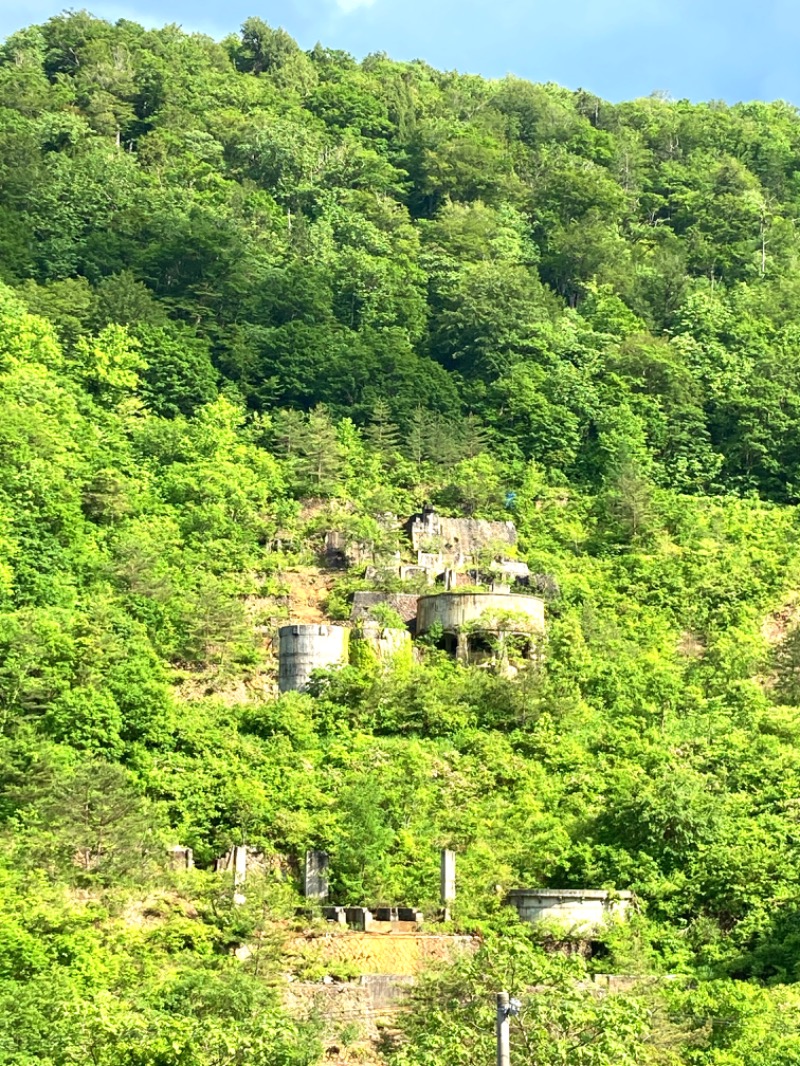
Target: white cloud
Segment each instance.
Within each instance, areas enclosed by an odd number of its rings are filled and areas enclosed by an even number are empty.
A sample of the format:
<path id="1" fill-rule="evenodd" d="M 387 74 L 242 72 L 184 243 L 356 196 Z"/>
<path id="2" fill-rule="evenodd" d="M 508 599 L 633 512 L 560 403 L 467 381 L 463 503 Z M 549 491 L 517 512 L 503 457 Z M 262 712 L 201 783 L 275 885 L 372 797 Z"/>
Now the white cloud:
<path id="1" fill-rule="evenodd" d="M 340 12 L 344 14 L 350 14 L 361 8 L 367 8 L 373 6 L 376 0 L 336 0 L 336 5 Z"/>

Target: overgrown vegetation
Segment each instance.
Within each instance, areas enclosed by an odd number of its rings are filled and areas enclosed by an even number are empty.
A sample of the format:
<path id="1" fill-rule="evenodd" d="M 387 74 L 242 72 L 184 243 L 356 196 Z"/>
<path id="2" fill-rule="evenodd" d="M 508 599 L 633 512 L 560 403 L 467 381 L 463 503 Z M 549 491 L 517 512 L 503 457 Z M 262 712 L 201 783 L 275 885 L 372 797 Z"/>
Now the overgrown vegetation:
<path id="1" fill-rule="evenodd" d="M 797 1062 L 800 747 L 798 486 L 800 479 L 799 115 L 788 104 L 700 105 L 651 98 L 614 106 L 555 86 L 479 79 L 370 55 L 362 63 L 319 46 L 309 53 L 256 18 L 223 42 L 72 13 L 18 33 L 0 46 L 0 795 L 0 1063 L 307 1064 L 319 1054 L 314 1027 L 294 1024 L 279 1005 L 280 926 L 292 912 L 291 868 L 309 845 L 330 851 L 337 902 L 408 902 L 435 909 L 438 847 L 459 851 L 458 928 L 483 932 L 482 954 L 426 981 L 396 1056 L 402 1066 L 486 1061 L 496 984 L 526 996 L 515 1058 L 532 1064 L 667 1063 L 760 1066 Z M 379 553 L 398 544 L 379 516 L 411 514 L 427 498 L 447 512 L 515 520 L 530 569 L 548 576 L 548 638 L 541 666 L 512 680 L 456 664 L 432 647 L 390 668 L 370 658 L 317 679 L 312 694 L 273 696 L 268 636 L 286 616 L 285 571 L 314 562 L 325 524 Z M 548 955 L 511 920 L 502 892 L 520 884 L 633 888 L 643 911 L 590 962 Z M 244 841 L 282 868 L 238 909 L 209 869 L 215 856 Z M 589 968 L 652 976 L 646 990 L 604 998 L 583 987 Z M 204 869 L 181 876 L 167 869 L 166 848 L 180 840 Z M 331 592 L 328 611 L 341 618 L 357 580 L 350 576 Z M 259 949 L 245 962 L 230 953 L 246 941 Z"/>

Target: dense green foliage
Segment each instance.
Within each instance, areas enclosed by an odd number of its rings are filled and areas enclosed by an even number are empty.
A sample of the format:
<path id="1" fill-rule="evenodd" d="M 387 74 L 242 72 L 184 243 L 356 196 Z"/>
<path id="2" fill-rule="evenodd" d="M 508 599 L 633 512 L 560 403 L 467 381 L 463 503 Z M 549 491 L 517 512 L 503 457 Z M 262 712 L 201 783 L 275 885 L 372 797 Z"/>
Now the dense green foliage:
<path id="1" fill-rule="evenodd" d="M 75 13 L 16 34 L 0 47 L 0 1008 L 0 1063 L 171 1066 L 242 1062 L 302 1066 L 317 1054 L 313 1028 L 289 1024 L 274 989 L 282 963 L 274 933 L 294 902 L 280 877 L 238 910 L 215 875 L 169 873 L 164 849 L 179 839 L 205 868 L 232 843 L 247 842 L 292 870 L 308 845 L 329 849 L 337 901 L 436 903 L 438 847 L 459 850 L 458 927 L 488 932 L 482 955 L 424 983 L 397 1057 L 402 1066 L 486 1061 L 492 990 L 502 981 L 527 997 L 514 1054 L 530 1063 L 760 1065 L 800 1062 L 796 984 L 800 979 L 800 630 L 796 626 L 800 565 L 800 271 L 800 116 L 786 104 L 700 105 L 651 99 L 613 106 L 584 94 L 507 79 L 494 83 L 371 55 L 361 63 L 319 46 L 309 53 L 256 18 L 223 42 Z M 426 497 L 449 512 L 515 520 L 530 569 L 549 575 L 548 642 L 542 667 L 514 681 L 455 663 L 433 650 L 386 668 L 371 659 L 316 679 L 313 694 L 274 696 L 268 636 L 286 615 L 287 571 L 312 564 L 325 527 L 382 550 L 394 546 L 378 515 L 409 515 Z M 642 912 L 588 963 L 548 956 L 509 920 L 502 890 L 524 883 L 635 889 Z M 641 994 L 599 999 L 580 985 L 588 968 L 682 978 Z M 358 576 L 347 575 L 329 597 L 330 615 L 344 618 Z M 254 937 L 263 949 L 243 965 L 229 951 Z"/>

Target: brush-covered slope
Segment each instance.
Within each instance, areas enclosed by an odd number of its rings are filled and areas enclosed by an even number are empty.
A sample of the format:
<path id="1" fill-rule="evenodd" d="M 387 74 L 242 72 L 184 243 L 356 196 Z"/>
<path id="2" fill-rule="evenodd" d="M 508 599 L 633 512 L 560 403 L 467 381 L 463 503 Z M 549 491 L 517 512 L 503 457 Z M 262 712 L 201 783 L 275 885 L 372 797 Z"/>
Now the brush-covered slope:
<path id="1" fill-rule="evenodd" d="M 786 104 L 700 105 L 651 99 L 613 106 L 583 93 L 507 79 L 499 82 L 298 45 L 256 18 L 224 42 L 73 13 L 18 33 L 0 46 L 0 516 L 0 1062 L 159 1066 L 314 1062 L 315 1029 L 287 1017 L 279 996 L 298 860 L 309 845 L 329 850 L 336 901 L 436 904 L 438 847 L 459 851 L 457 927 L 486 933 L 484 953 L 425 985 L 403 1043 L 382 1053 L 414 1066 L 485 1060 L 482 1010 L 499 984 L 537 988 L 514 1055 L 533 1064 L 668 1063 L 761 1066 L 797 1062 L 800 743 L 799 534 L 800 312 L 800 116 Z M 316 555 L 326 527 L 385 552 L 399 544 L 379 516 L 409 516 L 427 498 L 445 512 L 515 520 L 530 569 L 551 576 L 546 655 L 540 668 L 512 681 L 421 648 L 420 662 L 333 670 L 310 693 L 275 697 L 272 637 L 295 605 L 310 617 L 344 618 L 361 574 L 322 575 Z M 522 883 L 635 889 L 643 911 L 588 963 L 548 957 L 510 921 L 502 891 Z M 239 841 L 264 852 L 269 872 L 236 909 L 229 884 L 209 872 L 214 858 Z M 613 1000 L 580 990 L 585 967 L 685 978 Z M 167 847 L 191 845 L 201 870 L 182 876 L 168 869 Z M 245 942 L 259 947 L 244 961 L 230 952 Z"/>

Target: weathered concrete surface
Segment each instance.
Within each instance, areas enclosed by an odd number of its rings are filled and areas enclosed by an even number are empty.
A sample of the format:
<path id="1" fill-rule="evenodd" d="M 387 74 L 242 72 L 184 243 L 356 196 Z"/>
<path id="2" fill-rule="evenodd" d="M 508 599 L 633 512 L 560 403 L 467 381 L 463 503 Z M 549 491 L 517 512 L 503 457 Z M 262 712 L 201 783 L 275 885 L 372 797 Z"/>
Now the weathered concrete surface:
<path id="1" fill-rule="evenodd" d="M 304 691 L 314 670 L 328 668 L 347 662 L 349 630 L 340 626 L 291 624 L 279 629 L 279 688 L 281 692 L 292 691 Z"/>
<path id="2" fill-rule="evenodd" d="M 418 595 L 410 594 L 391 593 L 378 591 L 358 591 L 354 596 L 351 614 L 351 620 L 355 622 L 369 620 L 371 608 L 380 605 L 385 605 L 397 612 L 406 624 L 415 623 L 417 611 Z"/>
<path id="3" fill-rule="evenodd" d="M 476 560 L 483 553 L 516 547 L 517 531 L 512 521 L 498 522 L 469 518 L 452 518 L 441 516 L 431 509 L 426 509 L 421 514 L 413 516 L 405 525 L 415 552 L 436 553 L 446 561 L 458 564 Z"/>
<path id="4" fill-rule="evenodd" d="M 180 845 L 176 845 L 168 849 L 168 857 L 170 867 L 175 870 L 179 870 L 194 869 L 193 849 Z"/>
<path id="5" fill-rule="evenodd" d="M 233 872 L 234 882 L 237 886 L 245 882 L 251 854 L 256 865 L 264 858 L 254 851 L 242 845 L 234 845 L 222 856 L 215 860 L 215 872 Z"/>
<path id="6" fill-rule="evenodd" d="M 327 901 L 329 889 L 328 877 L 329 859 L 327 852 L 315 850 L 308 850 L 305 855 L 305 863 L 303 887 L 304 898 L 323 902 Z"/>
<path id="7" fill-rule="evenodd" d="M 513 595 L 498 593 L 464 593 L 454 592 L 420 597 L 418 605 L 417 628 L 419 633 L 424 633 L 437 624 L 446 632 L 457 633 L 466 624 L 496 614 L 501 617 L 511 612 L 525 617 L 520 619 L 520 632 L 545 632 L 545 611 L 543 599 L 525 594 Z"/>
<path id="8" fill-rule="evenodd" d="M 400 658 L 404 658 L 410 661 L 412 657 L 412 638 L 408 630 L 384 627 L 379 622 L 363 621 L 351 632 L 351 662 L 355 663 L 359 662 L 358 654 L 359 646 L 366 647 L 373 658 L 381 663 Z"/>
<path id="9" fill-rule="evenodd" d="M 602 890 L 564 889 L 516 889 L 508 894 L 507 900 L 516 910 L 522 920 L 534 923 L 544 921 L 551 922 L 574 933 L 585 935 L 597 930 L 610 920 L 624 919 L 632 897 L 630 892 L 610 892 Z"/>
<path id="10" fill-rule="evenodd" d="M 442 849 L 440 856 L 440 900 L 444 907 L 455 901 L 456 897 L 456 855 L 452 850 Z"/>
<path id="11" fill-rule="evenodd" d="M 303 1018 L 316 1017 L 322 1022 L 321 1038 L 324 1049 L 324 1060 L 331 1066 L 377 1066 L 385 1061 L 378 1049 L 398 1013 L 404 1009 L 407 996 L 414 983 L 414 977 L 391 975 L 365 975 L 356 980 L 348 982 L 291 982 L 285 987 L 283 997 L 284 1006 L 292 1017 Z"/>

